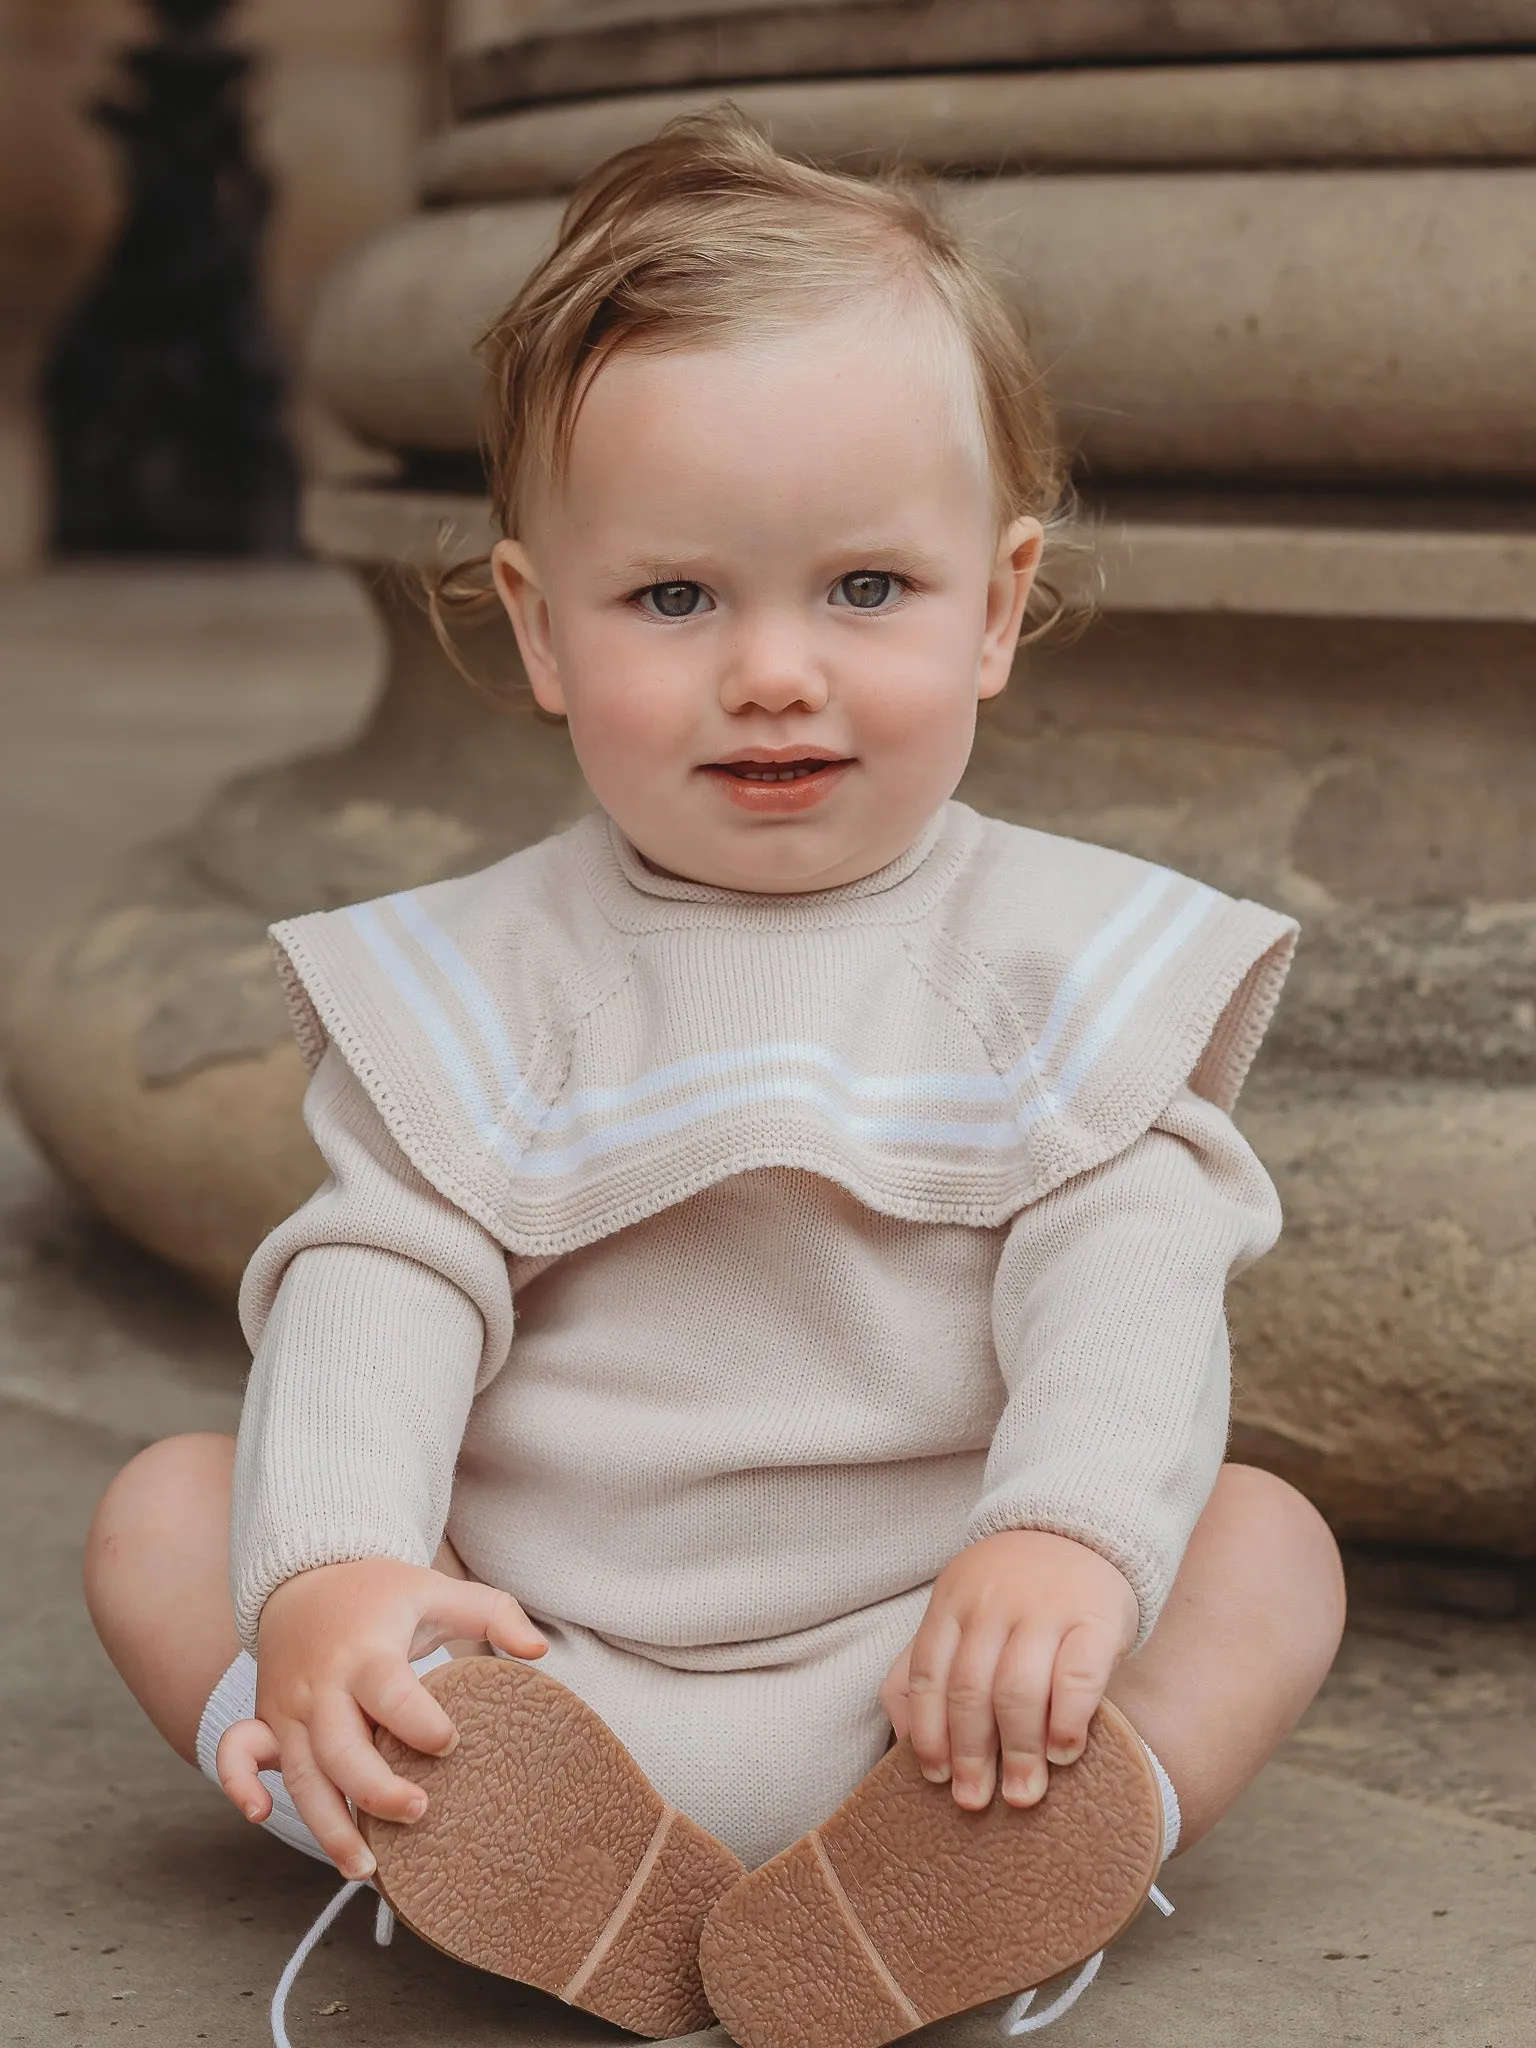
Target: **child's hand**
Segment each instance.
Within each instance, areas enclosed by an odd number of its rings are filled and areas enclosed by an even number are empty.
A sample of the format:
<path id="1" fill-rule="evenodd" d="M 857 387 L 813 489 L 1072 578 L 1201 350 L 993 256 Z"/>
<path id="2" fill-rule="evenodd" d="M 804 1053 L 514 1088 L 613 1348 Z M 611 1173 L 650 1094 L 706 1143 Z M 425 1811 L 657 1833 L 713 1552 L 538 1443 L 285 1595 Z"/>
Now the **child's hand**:
<path id="1" fill-rule="evenodd" d="M 1115 1667 L 1135 1642 L 1139 1619 L 1138 1601 L 1121 1573 L 1097 1553 L 1072 1540 L 1039 1531 L 1008 1531 L 981 1540 L 960 1553 L 937 1578 L 921 1628 L 888 1675 L 881 1695 L 898 1737 L 909 1735 L 926 1778 L 951 1784 L 956 1803 L 978 1811 L 989 1804 L 997 1784 L 997 1759 L 1001 1747 L 1003 1797 L 1013 1806 L 1032 1806 L 1045 1794 L 1048 1763 L 1073 1763 L 1084 1749 L 1089 1725 Z"/>
<path id="2" fill-rule="evenodd" d="M 279 1767 L 298 1814 L 348 1878 L 368 1878 L 375 1864 L 346 1807 L 347 1798 L 372 1815 L 402 1822 L 419 1819 L 427 1803 L 422 1790 L 389 1770 L 373 1743 L 373 1726 L 383 1726 L 423 1754 L 446 1755 L 459 1739 L 448 1717 L 410 1668 L 411 1661 L 454 1639 L 482 1640 L 523 1659 L 541 1656 L 548 1646 L 516 1602 L 503 1591 L 390 1560 L 374 1559 L 313 1569 L 283 1584 L 268 1598 L 259 1623 L 257 1719 L 228 1730 L 219 1747 L 218 1770 L 225 1793 L 254 1822 L 266 1819 L 272 1803 L 256 1772 Z"/>

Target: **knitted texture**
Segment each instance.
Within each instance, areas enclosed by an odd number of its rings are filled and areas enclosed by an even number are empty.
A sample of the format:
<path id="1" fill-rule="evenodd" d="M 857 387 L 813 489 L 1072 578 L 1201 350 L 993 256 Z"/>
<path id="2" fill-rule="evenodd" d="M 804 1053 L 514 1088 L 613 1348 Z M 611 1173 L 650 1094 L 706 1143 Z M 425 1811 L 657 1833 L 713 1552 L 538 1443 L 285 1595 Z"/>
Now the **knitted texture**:
<path id="1" fill-rule="evenodd" d="M 1295 937 L 1289 920 L 1127 856 L 984 819 L 953 802 L 902 860 L 854 885 L 800 896 L 754 896 L 656 877 L 601 816 L 477 875 L 275 927 L 280 963 L 308 1057 L 335 1043 L 417 1171 L 513 1252 L 565 1253 L 656 1213 L 731 1175 L 768 1166 L 795 1166 L 838 1182 L 874 1210 L 911 1221 L 998 1225 L 1069 1178 L 1113 1157 L 1144 1132 L 1192 1075 L 1202 1096 L 1229 1110 L 1278 995 Z"/>
<path id="2" fill-rule="evenodd" d="M 1228 1390 L 1222 1296 L 1228 1273 L 1268 1247 L 1279 1224 L 1273 1189 L 1225 1114 L 1278 992 L 1293 933 L 1286 921 L 1122 857 L 986 823 L 951 805 L 925 840 L 880 877 L 811 898 L 745 898 L 651 875 L 600 819 L 469 880 L 279 928 L 315 1075 L 306 1111 L 332 1178 L 252 1261 L 242 1305 L 256 1356 L 237 1464 L 233 1569 L 239 1628 L 249 1647 L 267 1593 L 310 1565 L 378 1554 L 428 1562 L 445 1527 L 473 1573 L 514 1592 L 537 1616 L 679 1671 L 814 1664 L 818 1632 L 923 1588 L 966 1541 L 999 1528 L 1048 1527 L 1092 1545 L 1123 1570 L 1151 1629 L 1223 1455 Z M 851 1698 L 881 1677 L 843 1660 Z"/>

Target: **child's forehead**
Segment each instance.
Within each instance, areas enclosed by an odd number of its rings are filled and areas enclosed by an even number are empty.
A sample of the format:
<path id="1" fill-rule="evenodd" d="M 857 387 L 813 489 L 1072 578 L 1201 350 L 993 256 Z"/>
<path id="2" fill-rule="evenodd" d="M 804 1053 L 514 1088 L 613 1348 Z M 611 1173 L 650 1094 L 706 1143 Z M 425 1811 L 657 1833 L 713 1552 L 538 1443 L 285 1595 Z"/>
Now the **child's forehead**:
<path id="1" fill-rule="evenodd" d="M 838 306 L 763 310 L 707 334 L 654 335 L 616 351 L 594 377 L 577 418 L 572 451 L 588 458 L 614 449 L 616 435 L 644 438 L 649 430 L 668 438 L 675 458 L 708 464 L 712 449 L 724 458 L 735 444 L 762 457 L 765 433 L 813 442 L 830 454 L 851 444 L 944 458 L 957 454 L 991 484 L 977 368 L 969 343 L 944 308 L 903 295 L 871 293 Z"/>
<path id="2" fill-rule="evenodd" d="M 609 366 L 716 361 L 746 374 L 803 369 L 833 382 L 851 372 L 906 383 L 941 381 L 976 405 L 977 371 L 971 346 L 953 316 L 927 292 L 894 284 L 862 287 L 832 302 L 794 297 L 740 307 L 705 331 L 689 326 L 661 327 L 616 351 Z"/>

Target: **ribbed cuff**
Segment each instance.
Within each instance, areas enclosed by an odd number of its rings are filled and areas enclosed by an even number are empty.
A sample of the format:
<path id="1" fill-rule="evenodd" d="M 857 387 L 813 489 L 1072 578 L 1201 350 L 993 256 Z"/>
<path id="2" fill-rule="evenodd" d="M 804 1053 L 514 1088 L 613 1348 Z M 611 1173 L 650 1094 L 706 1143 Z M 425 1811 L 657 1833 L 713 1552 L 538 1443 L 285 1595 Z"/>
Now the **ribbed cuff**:
<path id="1" fill-rule="evenodd" d="M 243 1648 L 255 1656 L 260 1617 L 268 1599 L 282 1585 L 305 1572 L 329 1565 L 384 1558 L 416 1566 L 430 1565 L 432 1559 L 418 1555 L 402 1556 L 400 1544 L 374 1530 L 329 1531 L 325 1540 L 306 1549 L 264 1550 L 232 1563 L 231 1587 L 237 1636 Z"/>
<path id="2" fill-rule="evenodd" d="M 1030 1513 L 1026 1505 L 1016 1502 L 989 1502 L 972 1519 L 967 1532 L 967 1542 L 977 1542 L 989 1536 L 1012 1531 L 1038 1531 L 1067 1538 L 1096 1553 L 1116 1568 L 1127 1581 L 1138 1603 L 1138 1629 L 1133 1649 L 1140 1649 L 1151 1634 L 1171 1587 L 1172 1575 L 1163 1562 L 1123 1539 L 1059 1514 Z"/>

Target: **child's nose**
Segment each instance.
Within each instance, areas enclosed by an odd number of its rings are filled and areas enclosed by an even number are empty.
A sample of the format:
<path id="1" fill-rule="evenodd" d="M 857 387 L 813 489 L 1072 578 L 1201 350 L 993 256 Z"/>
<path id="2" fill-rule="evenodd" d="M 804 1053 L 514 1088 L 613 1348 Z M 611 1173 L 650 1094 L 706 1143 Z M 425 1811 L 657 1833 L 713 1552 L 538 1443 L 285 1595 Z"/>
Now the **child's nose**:
<path id="1" fill-rule="evenodd" d="M 721 707 L 732 713 L 758 708 L 774 714 L 797 708 L 817 712 L 828 702 L 828 683 L 823 667 L 807 636 L 793 621 L 781 615 L 761 615 L 741 622 L 733 638 L 720 686 Z"/>

